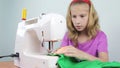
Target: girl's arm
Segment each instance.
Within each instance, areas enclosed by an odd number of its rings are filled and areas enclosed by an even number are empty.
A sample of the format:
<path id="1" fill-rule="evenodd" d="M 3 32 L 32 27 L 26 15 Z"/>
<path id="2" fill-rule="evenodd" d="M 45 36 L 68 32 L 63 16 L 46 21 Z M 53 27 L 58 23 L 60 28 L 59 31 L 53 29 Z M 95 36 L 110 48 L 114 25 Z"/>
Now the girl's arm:
<path id="1" fill-rule="evenodd" d="M 72 46 L 67 46 L 63 47 L 59 49 L 54 53 L 57 54 L 63 54 L 67 56 L 74 57 L 75 57 L 82 60 L 91 60 L 89 61 L 95 60 L 99 60 L 105 62 L 103 61 L 108 61 L 108 54 L 106 52 L 102 52 L 98 53 L 98 57 L 93 56 L 87 53 L 77 49 L 78 48 L 76 48 Z"/>

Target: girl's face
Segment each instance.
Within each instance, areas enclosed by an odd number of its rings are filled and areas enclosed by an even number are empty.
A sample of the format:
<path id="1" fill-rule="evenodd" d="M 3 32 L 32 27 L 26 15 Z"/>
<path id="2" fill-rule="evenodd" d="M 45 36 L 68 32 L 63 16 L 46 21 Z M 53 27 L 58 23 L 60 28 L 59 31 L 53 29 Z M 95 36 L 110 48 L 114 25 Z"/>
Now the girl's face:
<path id="1" fill-rule="evenodd" d="M 83 31 L 86 27 L 88 22 L 89 12 L 89 5 L 87 4 L 75 4 L 77 5 L 72 5 L 70 10 L 71 12 L 71 16 L 72 22 L 74 26 L 77 31 Z"/>

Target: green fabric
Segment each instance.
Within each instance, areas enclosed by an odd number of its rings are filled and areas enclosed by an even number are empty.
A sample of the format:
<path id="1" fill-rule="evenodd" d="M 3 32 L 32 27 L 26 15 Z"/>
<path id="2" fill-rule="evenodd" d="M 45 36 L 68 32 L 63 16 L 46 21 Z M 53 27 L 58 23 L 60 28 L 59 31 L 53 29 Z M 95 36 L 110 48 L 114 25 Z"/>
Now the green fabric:
<path id="1" fill-rule="evenodd" d="M 56 55 L 59 56 L 58 62 L 57 62 L 60 68 L 120 68 L 120 62 L 102 62 L 98 60 L 90 61 L 85 60 L 80 62 L 75 61 L 75 58 L 71 57 L 64 56 L 63 54 L 61 55 Z"/>

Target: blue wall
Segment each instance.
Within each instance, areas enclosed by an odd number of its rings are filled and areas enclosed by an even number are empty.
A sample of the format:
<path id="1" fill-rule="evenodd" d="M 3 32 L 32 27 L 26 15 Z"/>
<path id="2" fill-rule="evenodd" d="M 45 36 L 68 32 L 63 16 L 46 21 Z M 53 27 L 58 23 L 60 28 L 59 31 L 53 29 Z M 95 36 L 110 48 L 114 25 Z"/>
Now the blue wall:
<path id="1" fill-rule="evenodd" d="M 17 25 L 17 18 L 15 17 L 14 10 L 15 10 L 14 7 L 15 6 L 14 2 L 13 2 L 9 0 L 1 0 L 0 3 L 0 55 L 5 55 L 13 52 L 14 48 L 14 44 L 16 31 Z M 10 58 L 6 58 L 4 59 L 0 59 L 1 60 L 10 60 Z"/>

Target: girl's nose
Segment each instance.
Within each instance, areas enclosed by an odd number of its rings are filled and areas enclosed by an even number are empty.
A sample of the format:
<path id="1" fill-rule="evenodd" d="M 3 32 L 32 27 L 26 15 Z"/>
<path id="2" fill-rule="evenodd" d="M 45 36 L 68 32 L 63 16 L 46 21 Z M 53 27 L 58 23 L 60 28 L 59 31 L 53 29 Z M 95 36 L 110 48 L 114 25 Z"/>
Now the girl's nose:
<path id="1" fill-rule="evenodd" d="M 76 24 L 80 24 L 81 20 L 80 22 L 80 19 L 76 19 Z"/>

